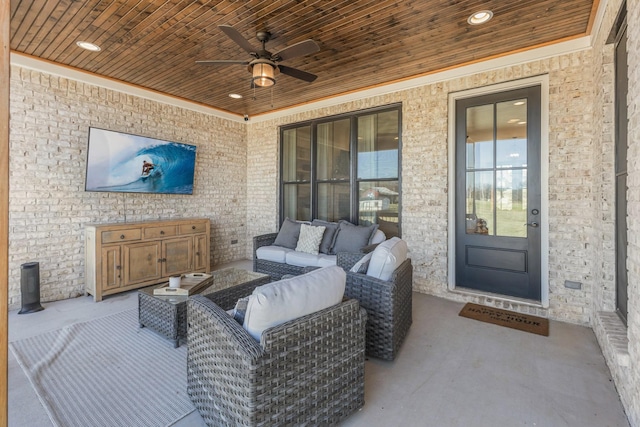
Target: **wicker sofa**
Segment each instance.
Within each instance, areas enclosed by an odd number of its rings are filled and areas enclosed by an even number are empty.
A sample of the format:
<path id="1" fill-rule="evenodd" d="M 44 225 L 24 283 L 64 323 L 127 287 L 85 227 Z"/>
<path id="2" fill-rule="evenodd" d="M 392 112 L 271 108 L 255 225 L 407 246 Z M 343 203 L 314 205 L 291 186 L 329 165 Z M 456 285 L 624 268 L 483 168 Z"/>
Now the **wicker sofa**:
<path id="1" fill-rule="evenodd" d="M 226 426 L 333 425 L 364 406 L 364 332 L 367 315 L 356 300 L 348 299 L 339 304 L 268 329 L 263 332 L 260 343 L 250 336 L 225 310 L 232 308 L 237 296 L 230 290 L 191 298 L 188 303 L 188 393 L 208 426 Z"/>

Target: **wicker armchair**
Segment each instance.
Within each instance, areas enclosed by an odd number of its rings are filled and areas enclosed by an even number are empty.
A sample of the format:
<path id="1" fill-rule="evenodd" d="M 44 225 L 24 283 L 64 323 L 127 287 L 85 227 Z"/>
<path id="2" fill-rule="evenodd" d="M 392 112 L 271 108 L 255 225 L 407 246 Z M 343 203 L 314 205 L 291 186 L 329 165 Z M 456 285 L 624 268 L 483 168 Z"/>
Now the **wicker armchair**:
<path id="1" fill-rule="evenodd" d="M 355 300 L 347 300 L 340 304 L 269 329 L 262 333 L 261 343 L 256 342 L 225 310 L 231 308 L 231 300 L 221 291 L 207 296 L 193 296 L 188 303 L 188 393 L 208 426 L 228 426 L 326 425 L 337 423 L 364 405 L 364 332 L 367 314 Z"/>
<path id="2" fill-rule="evenodd" d="M 394 272 L 390 280 L 385 281 L 359 273 L 350 272 L 351 267 L 365 254 L 359 253 L 338 253 L 337 258 L 337 264 L 347 271 L 345 296 L 359 300 L 361 307 L 367 310 L 368 317 L 366 331 L 366 355 L 386 360 L 394 360 L 407 334 L 412 322 L 412 270 L 411 259 L 405 260 Z"/>

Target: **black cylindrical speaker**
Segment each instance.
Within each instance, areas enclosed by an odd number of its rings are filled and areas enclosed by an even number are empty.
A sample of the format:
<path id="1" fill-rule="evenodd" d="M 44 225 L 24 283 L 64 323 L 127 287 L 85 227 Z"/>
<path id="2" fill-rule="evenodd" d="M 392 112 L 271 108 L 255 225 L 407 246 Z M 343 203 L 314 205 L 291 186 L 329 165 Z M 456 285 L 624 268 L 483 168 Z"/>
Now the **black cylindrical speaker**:
<path id="1" fill-rule="evenodd" d="M 38 262 L 29 262 L 21 265 L 21 291 L 22 307 L 18 314 L 22 314 L 31 313 L 44 310 L 40 303 L 40 287 L 39 264 Z"/>

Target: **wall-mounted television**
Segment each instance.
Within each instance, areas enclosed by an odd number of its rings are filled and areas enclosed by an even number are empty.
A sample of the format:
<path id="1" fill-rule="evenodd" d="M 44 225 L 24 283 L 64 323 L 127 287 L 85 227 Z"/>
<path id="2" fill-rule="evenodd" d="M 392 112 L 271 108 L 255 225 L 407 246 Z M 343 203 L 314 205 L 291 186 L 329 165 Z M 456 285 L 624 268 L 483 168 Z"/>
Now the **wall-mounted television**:
<path id="1" fill-rule="evenodd" d="M 147 137 L 90 127 L 89 132 L 85 190 L 103 192 L 157 193 L 170 194 L 193 194 L 193 189 L 196 154 L 196 146 L 177 142 L 173 142 Z"/>

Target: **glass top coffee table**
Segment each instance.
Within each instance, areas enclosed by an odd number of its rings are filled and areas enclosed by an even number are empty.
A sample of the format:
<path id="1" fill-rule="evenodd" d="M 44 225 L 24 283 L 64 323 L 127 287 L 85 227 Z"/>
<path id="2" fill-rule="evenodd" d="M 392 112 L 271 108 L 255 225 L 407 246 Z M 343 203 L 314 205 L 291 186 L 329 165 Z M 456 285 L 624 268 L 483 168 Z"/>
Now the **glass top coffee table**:
<path id="1" fill-rule="evenodd" d="M 139 326 L 149 328 L 173 342 L 174 347 L 178 347 L 180 339 L 186 338 L 187 328 L 187 303 L 189 296 L 185 295 L 154 295 L 154 289 L 164 287 L 167 283 L 157 286 L 140 289 L 138 295 Z M 271 282 L 269 275 L 249 271 L 232 267 L 211 272 L 211 276 L 204 279 L 207 283 L 202 286 L 198 286 L 198 291 L 194 294 L 210 294 L 226 289 L 225 295 L 231 300 L 235 297 L 232 303 L 234 305 L 239 297 L 249 295 L 254 287 Z"/>

